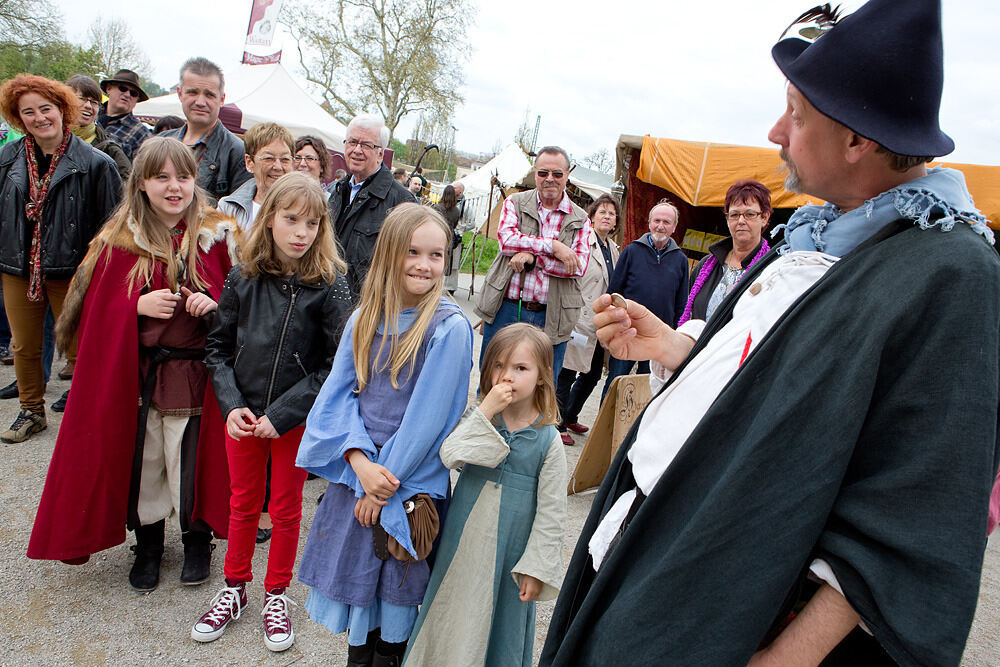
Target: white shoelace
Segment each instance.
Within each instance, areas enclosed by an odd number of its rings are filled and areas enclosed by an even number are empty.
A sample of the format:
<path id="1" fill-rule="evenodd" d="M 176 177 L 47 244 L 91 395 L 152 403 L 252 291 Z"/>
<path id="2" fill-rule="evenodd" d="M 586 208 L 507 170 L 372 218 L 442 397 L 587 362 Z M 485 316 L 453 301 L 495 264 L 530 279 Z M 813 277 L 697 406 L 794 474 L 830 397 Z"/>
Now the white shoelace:
<path id="1" fill-rule="evenodd" d="M 265 627 L 274 626 L 280 626 L 282 631 L 287 632 L 290 625 L 288 617 L 288 604 L 297 605 L 294 601 L 289 598 L 284 594 L 268 594 L 266 603 L 261 613 L 264 618 Z"/>
<path id="2" fill-rule="evenodd" d="M 234 621 L 240 617 L 242 609 L 240 593 L 240 589 L 233 587 L 225 587 L 213 598 L 210 611 L 204 616 L 202 622 L 209 621 L 216 624 L 224 620 L 230 614 Z"/>

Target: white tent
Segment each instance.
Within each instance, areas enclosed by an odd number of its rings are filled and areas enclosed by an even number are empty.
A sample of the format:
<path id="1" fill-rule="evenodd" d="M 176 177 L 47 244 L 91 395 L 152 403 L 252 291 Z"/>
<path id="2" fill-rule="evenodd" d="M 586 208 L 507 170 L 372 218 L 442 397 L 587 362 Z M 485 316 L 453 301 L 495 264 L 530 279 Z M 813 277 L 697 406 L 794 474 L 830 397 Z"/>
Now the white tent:
<path id="1" fill-rule="evenodd" d="M 320 136 L 331 150 L 342 151 L 346 128 L 312 99 L 293 79 L 281 64 L 268 65 L 241 65 L 238 69 L 225 72 L 225 107 L 221 115 L 225 124 L 232 130 L 234 124 L 245 131 L 258 123 L 269 121 L 279 123 L 288 129 L 294 137 L 310 134 Z M 176 92 L 139 103 L 134 110 L 135 115 L 145 120 L 155 120 L 166 115 L 184 116 Z"/>
<path id="2" fill-rule="evenodd" d="M 499 181 L 507 187 L 520 184 L 531 174 L 532 164 L 522 149 L 516 143 L 511 143 L 482 167 L 463 178 L 459 180 L 465 187 L 465 195 L 466 199 L 490 193 L 492 175 L 496 173 Z"/>

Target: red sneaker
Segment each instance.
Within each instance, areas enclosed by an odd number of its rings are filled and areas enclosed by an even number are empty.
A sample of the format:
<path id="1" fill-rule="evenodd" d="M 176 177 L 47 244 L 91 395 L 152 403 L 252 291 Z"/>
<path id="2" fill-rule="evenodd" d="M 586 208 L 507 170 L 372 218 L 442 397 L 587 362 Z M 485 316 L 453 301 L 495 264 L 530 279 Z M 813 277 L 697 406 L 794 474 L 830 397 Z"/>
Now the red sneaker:
<path id="1" fill-rule="evenodd" d="M 569 423 L 565 425 L 567 429 L 577 434 L 584 434 L 589 431 L 589 427 L 578 423 Z"/>
<path id="2" fill-rule="evenodd" d="M 560 436 L 563 444 L 567 446 L 571 446 L 575 444 L 575 443 L 572 437 L 569 433 L 564 432 L 560 434 Z"/>
<path id="3" fill-rule="evenodd" d="M 224 632 L 229 622 L 238 619 L 247 603 L 247 599 L 244 581 L 235 586 L 223 588 L 213 599 L 210 610 L 204 614 L 192 628 L 191 635 L 192 639 L 199 642 L 210 642 L 220 637 Z"/>
<path id="4" fill-rule="evenodd" d="M 268 649 L 275 652 L 283 651 L 291 647 L 294 642 L 294 634 L 288 613 L 288 604 L 297 604 L 284 594 L 284 588 L 265 593 L 265 604 L 262 611 L 263 619 L 265 644 Z"/>

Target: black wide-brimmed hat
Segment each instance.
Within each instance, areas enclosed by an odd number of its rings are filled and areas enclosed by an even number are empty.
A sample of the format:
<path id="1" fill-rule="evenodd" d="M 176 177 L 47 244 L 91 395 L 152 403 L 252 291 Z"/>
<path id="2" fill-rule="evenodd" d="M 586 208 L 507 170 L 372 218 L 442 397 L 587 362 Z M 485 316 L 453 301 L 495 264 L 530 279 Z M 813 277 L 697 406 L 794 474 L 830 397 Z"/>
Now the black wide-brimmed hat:
<path id="1" fill-rule="evenodd" d="M 136 72 L 126 69 L 120 69 L 113 77 L 100 81 L 100 88 L 106 93 L 108 84 L 124 84 L 135 88 L 139 93 L 139 102 L 149 100 L 148 96 L 142 88 L 139 82 L 139 77 Z"/>
<path id="2" fill-rule="evenodd" d="M 861 135 L 877 142 L 892 152 L 908 156 L 939 157 L 954 151 L 954 141 L 939 128 L 939 110 L 943 84 L 943 56 L 940 0 L 871 0 L 858 10 L 837 23 L 812 43 L 796 37 L 781 40 L 772 48 L 772 56 L 783 74 L 819 111 Z"/>

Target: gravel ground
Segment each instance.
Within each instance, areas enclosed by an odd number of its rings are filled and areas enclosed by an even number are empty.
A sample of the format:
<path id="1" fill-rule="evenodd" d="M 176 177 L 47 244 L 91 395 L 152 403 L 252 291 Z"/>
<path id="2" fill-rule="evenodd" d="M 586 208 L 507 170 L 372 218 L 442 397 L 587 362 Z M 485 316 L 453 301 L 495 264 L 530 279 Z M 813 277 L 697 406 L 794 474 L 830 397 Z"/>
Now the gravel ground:
<path id="1" fill-rule="evenodd" d="M 213 558 L 213 577 L 201 586 L 189 587 L 179 584 L 182 550 L 178 527 L 169 525 L 159 587 L 149 594 L 135 594 L 126 581 L 133 557 L 126 544 L 101 552 L 83 567 L 28 560 L 24 554 L 62 415 L 48 412 L 48 429 L 20 445 L 0 444 L 0 451 L 7 463 L 0 468 L 0 616 L 0 665 L 143 665 L 212 663 L 222 665 L 333 665 L 346 663 L 346 640 L 311 622 L 301 607 L 293 608 L 292 617 L 297 637 L 294 647 L 277 655 L 264 648 L 261 625 L 262 581 L 266 565 L 266 545 L 259 546 L 253 559 L 258 579 L 249 586 L 250 603 L 242 618 L 232 623 L 220 639 L 204 646 L 189 639 L 190 626 L 206 610 L 213 595 L 223 586 L 222 570 L 225 542 L 221 540 Z M 970 637 L 963 665 L 983 667 L 1000 663 L 1000 539 L 995 535 L 987 550 L 977 618 Z M 568 560 L 590 508 L 592 493 L 570 496 L 564 559 Z M 305 483 L 301 549 L 304 544 L 325 481 L 313 480 Z M 536 636 L 536 661 L 543 642 L 554 603 L 539 603 Z M 0 427 L 5 428 L 16 416 L 17 400 L 0 402 Z M 600 384 L 580 417 L 584 423 L 594 423 Z M 68 382 L 52 380 L 45 398 L 50 405 L 69 386 Z M 567 448 L 570 470 L 574 467 L 585 438 L 574 435 L 578 446 Z M 308 590 L 296 581 L 289 590 L 290 598 L 304 604 Z M 0 387 L 14 379 L 12 367 L 0 367 Z M 460 291 L 458 301 L 476 322 L 465 290 Z M 53 370 L 62 367 L 58 359 Z"/>

